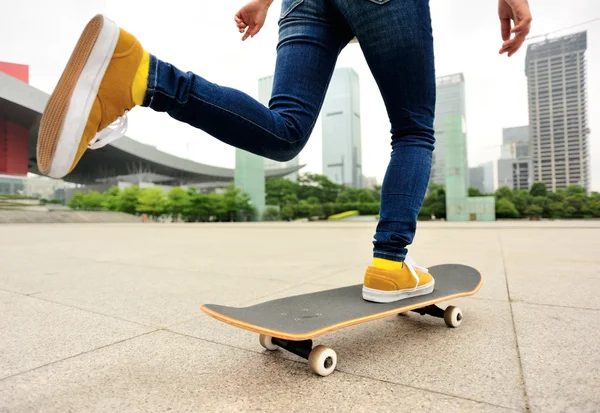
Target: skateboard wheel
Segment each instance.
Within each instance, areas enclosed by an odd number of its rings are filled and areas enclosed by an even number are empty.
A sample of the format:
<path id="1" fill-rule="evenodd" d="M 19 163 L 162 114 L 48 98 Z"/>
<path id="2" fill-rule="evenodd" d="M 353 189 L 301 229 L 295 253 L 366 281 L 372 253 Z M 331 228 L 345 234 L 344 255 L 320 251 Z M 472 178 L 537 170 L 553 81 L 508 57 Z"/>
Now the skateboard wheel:
<path id="1" fill-rule="evenodd" d="M 454 328 L 458 327 L 461 323 L 463 319 L 462 311 L 459 307 L 449 306 L 444 310 L 444 320 L 447 326 Z"/>
<path id="2" fill-rule="evenodd" d="M 308 362 L 310 369 L 317 374 L 321 376 L 327 376 L 332 373 L 335 369 L 337 364 L 337 354 L 332 349 L 322 345 L 317 345 L 319 346 L 314 347 L 309 355 Z"/>
<path id="3" fill-rule="evenodd" d="M 271 336 L 260 334 L 259 337 L 259 342 L 261 346 L 267 350 L 272 351 L 280 349 L 277 345 L 273 344 Z"/>

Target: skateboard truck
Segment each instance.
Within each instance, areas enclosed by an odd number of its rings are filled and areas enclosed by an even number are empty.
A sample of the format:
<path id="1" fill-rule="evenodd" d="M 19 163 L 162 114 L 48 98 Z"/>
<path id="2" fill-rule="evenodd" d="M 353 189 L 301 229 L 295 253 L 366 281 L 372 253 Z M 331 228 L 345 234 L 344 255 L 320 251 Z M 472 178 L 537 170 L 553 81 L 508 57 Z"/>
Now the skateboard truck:
<path id="1" fill-rule="evenodd" d="M 421 315 L 429 315 L 433 317 L 440 318 L 444 319 L 445 322 L 448 327 L 457 327 L 461 324 L 463 317 L 461 309 L 458 307 L 452 306 L 448 306 L 445 310 L 434 304 L 428 306 L 414 309 L 409 311 L 417 313 Z M 404 314 L 403 312 L 398 315 Z"/>
<path id="2" fill-rule="evenodd" d="M 337 354 L 331 348 L 321 345 L 317 345 L 314 349 L 312 340 L 305 340 L 299 341 L 287 340 L 260 334 L 259 339 L 261 346 L 268 350 L 273 351 L 281 348 L 298 356 L 308 360 L 308 364 L 311 370 L 321 376 L 327 376 L 335 370 L 337 363 Z"/>

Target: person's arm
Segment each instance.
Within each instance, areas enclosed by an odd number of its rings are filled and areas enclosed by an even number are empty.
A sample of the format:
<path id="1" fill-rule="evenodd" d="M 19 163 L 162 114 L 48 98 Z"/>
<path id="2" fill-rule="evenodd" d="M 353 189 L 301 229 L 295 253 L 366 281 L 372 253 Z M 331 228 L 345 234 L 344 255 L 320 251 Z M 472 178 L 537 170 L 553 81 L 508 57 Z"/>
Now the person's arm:
<path id="1" fill-rule="evenodd" d="M 249 37 L 253 37 L 260 31 L 264 24 L 268 10 L 273 1 L 274 0 L 252 0 L 239 10 L 234 17 L 236 24 L 240 33 L 244 33 L 242 40 L 243 41 Z"/>
<path id="2" fill-rule="evenodd" d="M 521 47 L 530 31 L 532 18 L 528 2 L 527 0 L 499 0 L 498 11 L 501 24 L 501 34 L 504 42 L 499 52 L 500 54 L 507 53 L 509 57 L 515 54 Z M 514 37 L 510 38 L 513 33 Z"/>

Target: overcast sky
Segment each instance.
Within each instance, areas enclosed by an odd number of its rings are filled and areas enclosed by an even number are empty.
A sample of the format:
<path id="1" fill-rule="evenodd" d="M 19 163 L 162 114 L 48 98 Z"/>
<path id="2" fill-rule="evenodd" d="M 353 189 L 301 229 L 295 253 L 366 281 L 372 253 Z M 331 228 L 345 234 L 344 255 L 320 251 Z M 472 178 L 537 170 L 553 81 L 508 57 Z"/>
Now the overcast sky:
<path id="1" fill-rule="evenodd" d="M 148 51 L 184 70 L 192 71 L 218 84 L 238 88 L 257 98 L 257 78 L 273 74 L 280 0 L 275 0 L 264 28 L 254 39 L 242 43 L 233 20 L 234 13 L 245 3 L 240 0 L 209 1 L 203 0 L 147 0 L 143 2 L 119 0 L 78 1 L 74 0 L 0 0 L 0 60 L 30 65 L 30 84 L 50 94 L 85 24 L 96 13 L 104 14 L 135 35 Z M 528 121 L 526 80 L 524 72 L 525 48 L 511 58 L 498 55 L 501 42 L 496 0 L 431 0 L 434 30 L 437 76 L 461 72 L 465 74 L 469 164 L 473 166 L 498 158 L 503 127 L 526 125 Z M 145 108 L 138 108 L 130 113 L 128 136 L 179 156 L 214 165 L 234 167 L 234 150 L 200 131 Z M 363 161 L 363 174 L 382 180 L 389 157 L 389 125 L 381 97 L 358 46 L 350 45 L 341 53 L 337 67 L 352 67 L 358 72 L 360 79 Z M 584 30 L 588 32 L 587 63 L 592 175 L 592 189 L 600 190 L 600 37 L 600 21 L 559 33 L 555 36 Z M 530 0 L 534 18 L 532 35 L 545 33 L 600 17 L 600 0 Z M 309 143 L 301 154 L 300 162 L 308 164 L 304 171 L 321 172 L 321 124 L 319 120 Z"/>

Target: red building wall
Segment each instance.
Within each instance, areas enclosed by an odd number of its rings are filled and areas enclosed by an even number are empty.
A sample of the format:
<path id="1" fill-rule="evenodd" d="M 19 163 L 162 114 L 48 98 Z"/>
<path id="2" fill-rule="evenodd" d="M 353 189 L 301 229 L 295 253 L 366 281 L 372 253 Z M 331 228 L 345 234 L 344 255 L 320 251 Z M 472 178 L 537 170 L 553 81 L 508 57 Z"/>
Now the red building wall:
<path id="1" fill-rule="evenodd" d="M 29 83 L 29 65 L 18 64 L 6 62 L 0 62 L 0 72 L 3 72 L 24 82 Z"/>
<path id="2" fill-rule="evenodd" d="M 0 119 L 0 174 L 15 175 L 26 175 L 28 171 L 28 136 L 27 129 L 1 118 Z"/>
<path id="3" fill-rule="evenodd" d="M 28 171 L 28 130 L 4 119 L 0 112 L 0 174 L 15 175 L 26 175 Z M 29 67 L 26 65 L 3 62 L 0 62 L 0 72 L 3 72 L 24 82 L 28 83 L 29 79 Z"/>

